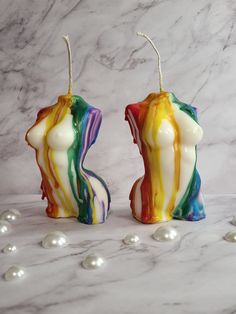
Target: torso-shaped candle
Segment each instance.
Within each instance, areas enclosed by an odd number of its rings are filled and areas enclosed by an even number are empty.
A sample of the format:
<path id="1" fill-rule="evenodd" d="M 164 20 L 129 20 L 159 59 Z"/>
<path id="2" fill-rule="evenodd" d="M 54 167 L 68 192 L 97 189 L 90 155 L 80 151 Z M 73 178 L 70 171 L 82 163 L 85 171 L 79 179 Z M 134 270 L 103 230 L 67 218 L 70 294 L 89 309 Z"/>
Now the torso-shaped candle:
<path id="1" fill-rule="evenodd" d="M 201 180 L 196 168 L 197 153 L 196 146 L 201 140 L 203 132 L 197 121 L 197 116 L 195 108 L 179 101 L 172 93 L 164 92 L 161 87 L 160 93 L 152 93 L 142 102 L 135 104 L 128 105 L 125 112 L 125 116 L 129 123 L 134 140 L 138 147 L 144 161 L 145 174 L 135 182 L 130 194 L 131 207 L 133 215 L 136 219 L 144 223 L 152 223 L 169 220 L 172 218 L 190 220 L 199 220 L 205 217 L 204 209 L 200 190 Z M 143 34 L 138 34 L 146 37 L 150 42 L 150 38 Z"/>
<path id="2" fill-rule="evenodd" d="M 83 162 L 88 149 L 95 142 L 100 126 L 102 118 L 101 111 L 87 104 L 80 96 L 71 95 L 71 87 L 69 84 L 69 91 L 67 95 L 63 96 L 59 96 L 58 101 L 55 105 L 40 110 L 35 124 L 26 133 L 26 142 L 36 150 L 36 159 L 42 175 L 42 182 L 41 186 L 43 195 L 48 201 L 48 206 L 46 210 L 48 216 L 55 218 L 64 217 L 77 217 L 80 222 L 88 224 L 102 223 L 106 219 L 110 203 L 110 195 L 105 183 L 103 180 L 91 171 L 83 168 Z M 67 40 L 69 55 L 70 53 L 68 38 L 64 38 Z"/>

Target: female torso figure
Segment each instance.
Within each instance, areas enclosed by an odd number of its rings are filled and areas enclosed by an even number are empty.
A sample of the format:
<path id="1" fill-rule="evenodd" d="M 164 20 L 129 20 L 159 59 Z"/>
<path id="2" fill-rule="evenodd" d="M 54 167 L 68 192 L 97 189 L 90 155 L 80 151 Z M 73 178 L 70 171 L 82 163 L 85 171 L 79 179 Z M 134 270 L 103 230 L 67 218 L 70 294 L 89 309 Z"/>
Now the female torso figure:
<path id="1" fill-rule="evenodd" d="M 154 93 L 149 95 L 143 102 L 127 106 L 126 111 L 126 119 L 129 122 L 134 140 L 138 144 L 139 149 L 144 161 L 145 175 L 136 181 L 130 193 L 131 206 L 134 217 L 144 223 L 151 223 L 168 220 L 172 218 L 191 220 L 198 220 L 205 217 L 204 210 L 200 193 L 200 178 L 196 168 L 196 146 L 202 138 L 202 130 L 197 121 L 196 112 L 194 108 L 179 101 L 172 93 L 162 92 L 158 94 Z"/>
<path id="2" fill-rule="evenodd" d="M 102 118 L 101 111 L 87 104 L 81 97 L 69 94 L 64 96 L 59 96 L 57 104 L 43 109 L 38 114 L 37 121 L 28 131 L 26 135 L 26 140 L 36 151 L 36 159 L 42 175 L 42 185 L 43 197 L 47 197 L 48 203 L 47 212 L 48 216 L 56 218 L 61 217 L 78 217 L 78 220 L 84 223 L 93 224 L 104 222 L 108 213 L 110 201 L 110 196 L 106 185 L 102 179 L 89 170 L 84 169 L 83 162 L 88 149 L 95 142 L 100 126 Z"/>

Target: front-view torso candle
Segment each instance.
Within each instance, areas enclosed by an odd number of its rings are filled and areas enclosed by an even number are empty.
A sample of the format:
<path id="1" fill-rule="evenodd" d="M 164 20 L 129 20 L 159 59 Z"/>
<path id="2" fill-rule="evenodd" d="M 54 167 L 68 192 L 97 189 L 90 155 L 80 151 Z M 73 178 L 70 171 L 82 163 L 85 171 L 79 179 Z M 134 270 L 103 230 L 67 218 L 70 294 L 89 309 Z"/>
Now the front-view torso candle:
<path id="1" fill-rule="evenodd" d="M 35 123 L 28 131 L 26 135 L 26 140 L 30 146 L 34 148 L 36 152 L 36 159 L 42 175 L 42 182 L 41 187 L 43 195 L 48 201 L 48 206 L 46 210 L 48 216 L 55 218 L 64 217 L 77 217 L 80 222 L 88 224 L 102 223 L 106 219 L 110 203 L 110 195 L 107 187 L 104 181 L 93 172 L 84 168 L 83 163 L 84 159 L 89 148 L 96 140 L 101 123 L 102 117 L 101 111 L 88 104 L 79 96 L 72 95 L 72 68 L 70 47 L 68 37 L 64 37 L 68 48 L 69 64 L 69 87 L 68 94 L 63 96 L 59 96 L 57 104 L 41 109 L 38 113 L 37 119 Z"/>
<path id="2" fill-rule="evenodd" d="M 190 220 L 199 220 L 205 217 L 204 208 L 200 191 L 201 180 L 198 172 L 196 168 L 197 154 L 196 146 L 201 140 L 203 133 L 202 128 L 198 125 L 196 108 L 181 102 L 176 98 L 174 94 L 163 90 L 160 57 L 159 53 L 150 38 L 142 33 L 137 33 L 149 41 L 158 55 L 158 61 L 160 81 L 160 93 L 151 93 L 144 101 L 126 106 L 125 116 L 130 126 L 134 141 L 138 146 L 144 161 L 145 174 L 135 182 L 130 194 L 131 207 L 133 215 L 136 219 L 144 223 L 153 223 L 161 221 L 166 221 L 172 218 Z"/>

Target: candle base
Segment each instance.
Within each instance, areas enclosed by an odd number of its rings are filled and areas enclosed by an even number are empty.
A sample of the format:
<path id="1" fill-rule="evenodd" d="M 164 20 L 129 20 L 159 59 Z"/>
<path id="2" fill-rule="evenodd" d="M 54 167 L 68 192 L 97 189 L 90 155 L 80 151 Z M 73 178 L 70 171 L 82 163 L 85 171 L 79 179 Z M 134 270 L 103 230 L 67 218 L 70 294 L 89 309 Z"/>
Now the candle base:
<path id="1" fill-rule="evenodd" d="M 66 218 L 77 217 L 77 216 L 76 212 L 71 210 L 69 213 L 68 210 L 64 208 L 57 207 L 56 205 L 51 205 L 46 208 L 46 213 L 48 217 L 53 218 Z"/>

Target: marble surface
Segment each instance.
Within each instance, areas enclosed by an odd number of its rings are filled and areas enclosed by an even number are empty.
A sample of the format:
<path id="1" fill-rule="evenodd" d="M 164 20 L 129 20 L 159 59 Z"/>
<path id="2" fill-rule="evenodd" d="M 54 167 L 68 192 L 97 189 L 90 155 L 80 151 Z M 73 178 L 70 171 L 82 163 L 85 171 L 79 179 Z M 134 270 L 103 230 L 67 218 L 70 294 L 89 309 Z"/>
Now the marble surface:
<path id="1" fill-rule="evenodd" d="M 126 313 L 195 314 L 213 313 L 218 314 L 229 314 L 236 312 L 235 294 L 236 274 L 235 270 L 236 260 L 236 243 L 225 242 L 222 238 L 226 232 L 236 229 L 230 222 L 235 213 L 235 207 L 236 195 L 210 195 L 205 197 L 207 212 L 207 219 L 197 223 L 178 221 L 172 221 L 167 223 L 177 228 L 180 234 L 180 239 L 170 243 L 157 243 L 150 237 L 158 225 L 142 225 L 132 219 L 126 200 L 121 198 L 117 203 L 113 204 L 110 216 L 104 225 L 85 226 L 72 219 L 55 220 L 46 217 L 44 213 L 44 204 L 37 195 L 20 195 L 8 197 L 3 195 L 0 199 L 0 212 L 8 208 L 18 208 L 22 214 L 22 218 L 12 224 L 13 228 L 12 234 L 0 236 L 0 248 L 10 241 L 15 243 L 19 247 L 19 251 L 13 255 L 0 254 L 0 274 L 4 273 L 10 265 L 19 264 L 25 267 L 27 275 L 23 280 L 16 282 L 5 282 L 3 278 L 0 279 L 0 314 L 26 314 L 30 313 L 53 314 L 78 314 L 111 313 L 115 314 Z M 45 250 L 39 244 L 45 234 L 56 229 L 65 232 L 70 240 L 70 245 L 63 249 Z M 92 271 L 84 270 L 80 265 L 83 258 L 88 254 L 96 252 L 103 255 L 107 261 L 106 265 L 101 269 Z M 120 241 L 129 232 L 135 232 L 141 237 L 141 243 L 133 247 L 126 246 Z"/>
<path id="2" fill-rule="evenodd" d="M 0 181 L 0 194 L 24 194 L 39 193 L 40 180 L 39 173 L 35 163 L 33 150 L 28 147 L 24 141 L 25 132 L 35 119 L 39 108 L 53 104 L 58 96 L 67 91 L 67 60 L 65 45 L 61 37 L 66 34 L 70 34 L 73 58 L 74 80 L 74 92 L 81 95 L 89 102 L 103 111 L 104 119 L 97 143 L 90 151 L 87 157 L 87 166 L 102 176 L 109 186 L 114 202 L 123 197 L 127 199 L 132 184 L 144 171 L 137 147 L 133 145 L 128 125 L 124 120 L 124 109 L 127 104 L 143 100 L 149 92 L 157 90 L 158 85 L 155 55 L 147 43 L 135 35 L 136 31 L 147 32 L 157 44 L 161 54 L 165 89 L 174 92 L 179 99 L 198 107 L 200 121 L 205 133 L 203 141 L 199 147 L 199 166 L 205 193 L 234 193 L 236 172 L 235 118 L 236 108 L 235 104 L 236 94 L 235 87 L 236 45 L 235 18 L 236 2 L 232 0 L 223 1 L 219 0 L 118 0 L 44 0 L 40 1 L 22 0 L 1 0 L 0 31 L 1 48 L 0 53 L 1 71 L 0 80 L 1 103 L 0 134 L 0 177 L 5 179 Z"/>

